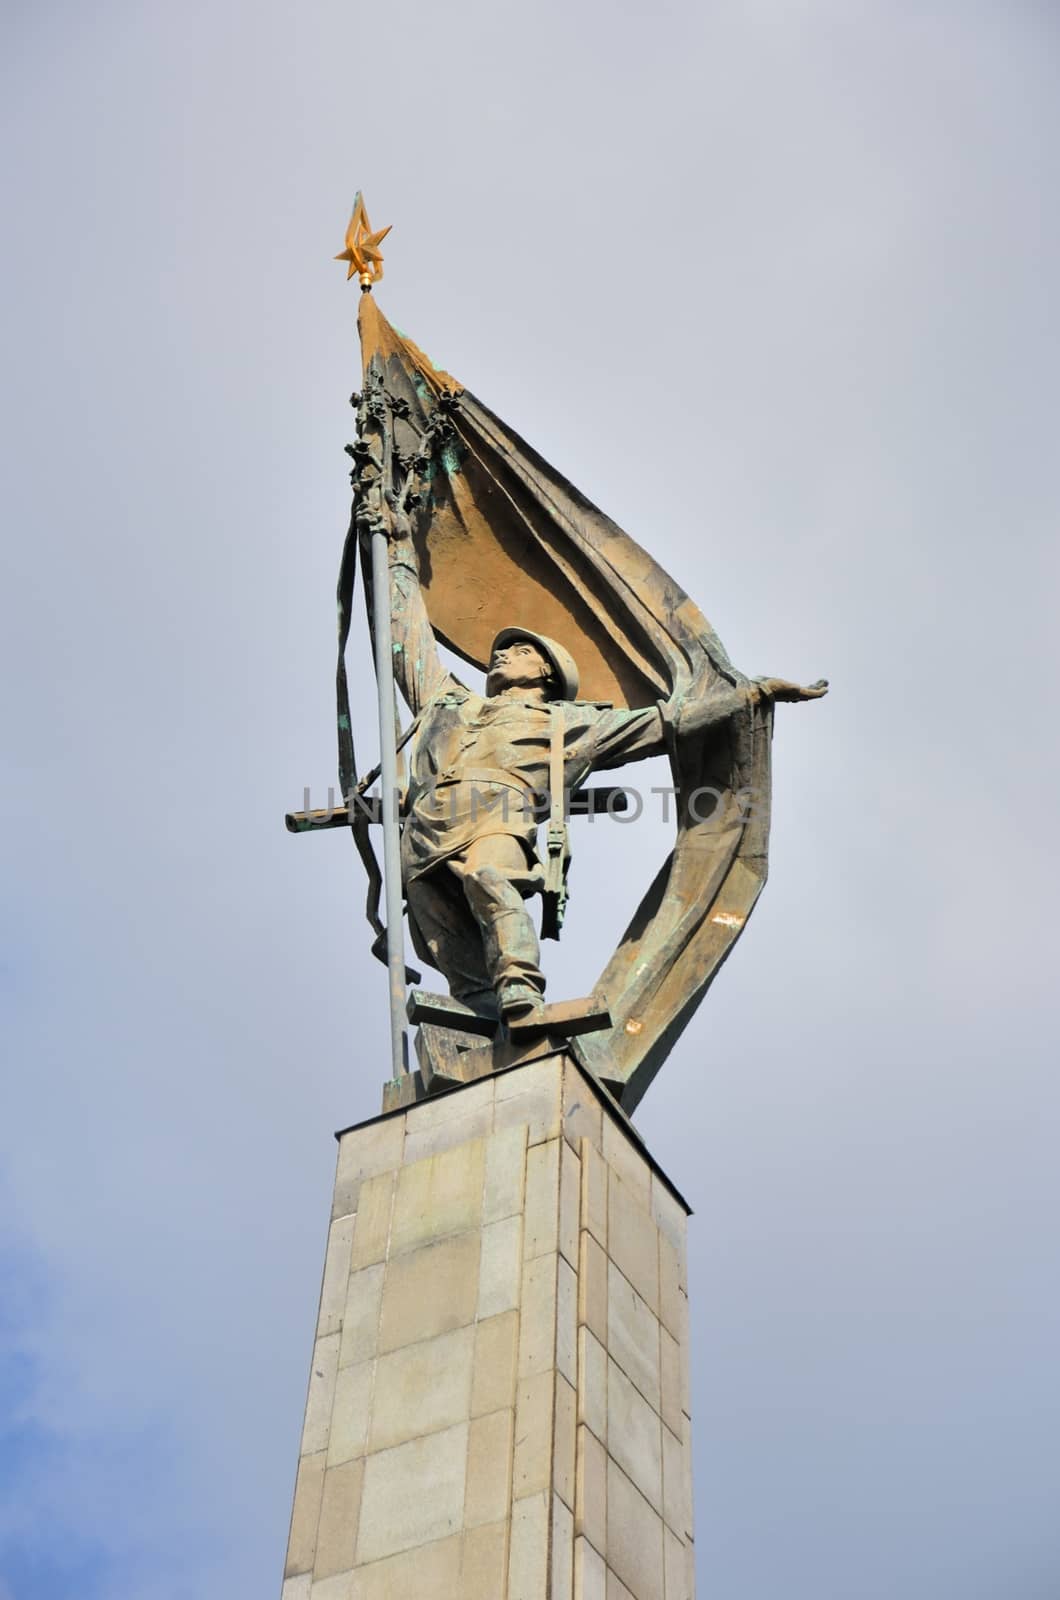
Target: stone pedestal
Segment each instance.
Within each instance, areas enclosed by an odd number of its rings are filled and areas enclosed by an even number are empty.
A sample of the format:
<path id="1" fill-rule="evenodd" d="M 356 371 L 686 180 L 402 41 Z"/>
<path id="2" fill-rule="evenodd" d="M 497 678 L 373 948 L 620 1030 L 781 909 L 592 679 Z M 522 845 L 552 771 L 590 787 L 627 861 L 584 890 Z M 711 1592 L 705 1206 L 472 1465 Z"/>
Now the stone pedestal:
<path id="1" fill-rule="evenodd" d="M 395 1111 L 340 1134 L 335 1194 L 281 1600 L 692 1600 L 693 1578 L 685 1231 L 687 1208 L 609 1098 L 564 1051 Z"/>

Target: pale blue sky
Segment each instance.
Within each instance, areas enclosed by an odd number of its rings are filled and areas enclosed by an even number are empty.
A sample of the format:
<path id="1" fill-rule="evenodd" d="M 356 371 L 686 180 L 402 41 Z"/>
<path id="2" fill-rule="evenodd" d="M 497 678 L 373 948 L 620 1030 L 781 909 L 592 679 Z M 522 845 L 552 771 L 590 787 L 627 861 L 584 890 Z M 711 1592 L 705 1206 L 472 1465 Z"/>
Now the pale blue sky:
<path id="1" fill-rule="evenodd" d="M 356 293 L 333 262 L 357 186 L 389 238 L 383 309 L 650 549 L 702 605 L 743 670 L 833 680 L 825 704 L 779 711 L 772 877 L 749 931 L 637 1116 L 654 1152 L 692 1202 L 698 1582 L 716 1600 L 1049 1600 L 1060 1590 L 1055 855 L 1060 23 L 1052 5 L 815 0 L 541 5 L 122 4 L 11 6 L 3 55 L 6 304 L 3 388 L 6 801 L 3 836 L 3 1293 L 0 1314 L 0 1600 L 247 1600 L 278 1592 L 331 1182 L 332 1129 L 373 1113 L 386 1070 L 384 972 L 367 955 L 356 861 L 342 836 L 290 839 L 281 814 L 333 778 L 333 585 L 345 521 Z M 667 842 L 660 823 L 579 832 L 561 983 L 584 993 Z M 366 678 L 361 748 L 374 745 Z"/>

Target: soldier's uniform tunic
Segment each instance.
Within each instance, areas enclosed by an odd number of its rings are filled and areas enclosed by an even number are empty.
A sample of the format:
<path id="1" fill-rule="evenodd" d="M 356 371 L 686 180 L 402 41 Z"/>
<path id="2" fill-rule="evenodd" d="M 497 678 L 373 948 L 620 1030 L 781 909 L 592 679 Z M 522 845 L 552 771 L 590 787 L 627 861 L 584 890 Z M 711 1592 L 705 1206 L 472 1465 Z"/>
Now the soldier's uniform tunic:
<path id="1" fill-rule="evenodd" d="M 537 938 L 523 899 L 543 886 L 532 804 L 547 794 L 552 719 L 562 717 L 565 785 L 570 792 L 589 772 L 662 752 L 665 746 L 663 719 L 658 707 L 635 710 L 606 708 L 591 703 L 562 701 L 545 705 L 508 696 L 483 697 L 467 689 L 443 667 L 419 588 L 413 549 L 406 540 L 391 546 L 391 587 L 395 676 L 411 709 L 421 720 L 409 748 L 409 778 L 400 851 L 412 939 L 419 956 L 444 973 L 454 996 L 476 1003 L 507 982 L 516 981 L 543 991 Z M 518 840 L 518 848 L 498 852 L 508 864 L 467 867 L 468 848 L 488 836 Z"/>

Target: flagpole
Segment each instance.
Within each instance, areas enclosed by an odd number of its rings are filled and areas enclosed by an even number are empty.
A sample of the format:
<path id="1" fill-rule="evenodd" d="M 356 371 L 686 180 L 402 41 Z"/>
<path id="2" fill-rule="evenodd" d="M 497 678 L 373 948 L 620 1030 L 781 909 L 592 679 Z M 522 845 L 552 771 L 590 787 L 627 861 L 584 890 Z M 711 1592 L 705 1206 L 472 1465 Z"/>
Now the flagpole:
<path id="1" fill-rule="evenodd" d="M 407 1074 L 405 968 L 396 739 L 396 711 L 391 622 L 388 539 L 385 527 L 377 523 L 372 527 L 371 552 L 375 661 L 378 706 L 387 958 L 389 981 L 392 1079 Z"/>

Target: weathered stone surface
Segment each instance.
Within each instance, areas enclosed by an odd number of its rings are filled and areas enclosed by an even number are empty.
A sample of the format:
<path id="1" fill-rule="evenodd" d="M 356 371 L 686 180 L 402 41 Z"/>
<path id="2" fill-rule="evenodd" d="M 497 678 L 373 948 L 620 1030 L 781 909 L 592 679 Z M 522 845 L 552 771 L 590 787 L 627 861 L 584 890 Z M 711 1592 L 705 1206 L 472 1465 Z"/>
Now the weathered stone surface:
<path id="1" fill-rule="evenodd" d="M 427 1244 L 388 1263 L 382 1298 L 379 1339 L 379 1350 L 385 1352 L 450 1331 L 473 1322 L 478 1295 L 480 1235 L 475 1231 Z"/>
<path id="2" fill-rule="evenodd" d="M 588 1326 L 600 1343 L 606 1346 L 608 1338 L 608 1267 L 606 1254 L 591 1233 L 583 1229 L 581 1236 L 580 1260 L 578 1283 L 578 1323 Z"/>
<path id="3" fill-rule="evenodd" d="M 607 1392 L 608 1358 L 607 1353 L 586 1327 L 579 1328 L 578 1421 L 591 1429 L 602 1443 L 607 1442 Z"/>
<path id="4" fill-rule="evenodd" d="M 457 1533 L 462 1525 L 468 1438 L 467 1422 L 438 1433 L 419 1438 L 365 1458 L 361 1516 L 356 1555 L 360 1565 Z"/>
<path id="5" fill-rule="evenodd" d="M 508 1408 L 476 1419 L 471 1423 L 463 1526 L 470 1528 L 500 1521 L 508 1512 L 512 1472 L 513 1412 Z"/>
<path id="6" fill-rule="evenodd" d="M 514 1126 L 527 1126 L 529 1146 L 560 1137 L 562 1121 L 562 1063 L 559 1057 L 552 1056 L 497 1078 L 494 1126 L 497 1130 Z"/>
<path id="7" fill-rule="evenodd" d="M 340 1335 L 335 1333 L 316 1341 L 313 1356 L 300 1454 L 310 1455 L 327 1449 L 338 1365 Z"/>
<path id="8" fill-rule="evenodd" d="M 551 1476 L 552 1460 L 555 1372 L 551 1369 L 519 1380 L 517 1394 L 513 1487 L 513 1495 L 517 1500 L 549 1488 Z"/>
<path id="9" fill-rule="evenodd" d="M 298 1468 L 285 1574 L 289 1576 L 311 1572 L 313 1567 L 326 1461 L 326 1455 L 323 1451 L 301 1457 Z"/>
<path id="10" fill-rule="evenodd" d="M 575 1505 L 577 1405 L 576 1390 L 565 1378 L 557 1373 L 556 1379 L 552 1474 L 554 1489 L 572 1512 Z"/>
<path id="11" fill-rule="evenodd" d="M 558 1245 L 559 1206 L 559 1169 L 561 1140 L 554 1139 L 529 1148 L 527 1155 L 526 1200 L 524 1224 L 524 1253 L 528 1259 L 556 1252 Z"/>
<path id="12" fill-rule="evenodd" d="M 493 1134 L 486 1142 L 482 1221 L 487 1224 L 514 1215 L 521 1215 L 524 1205 L 527 1126 L 521 1122 Z"/>
<path id="13" fill-rule="evenodd" d="M 610 1258 L 657 1316 L 659 1305 L 658 1233 L 650 1213 L 629 1186 L 612 1171 L 609 1178 L 609 1217 L 608 1230 Z"/>
<path id="14" fill-rule="evenodd" d="M 363 1454 L 367 1435 L 369 1414 L 371 1406 L 374 1362 L 368 1361 L 356 1365 L 340 1368 L 336 1382 L 327 1457 L 328 1467 L 340 1464 Z"/>
<path id="15" fill-rule="evenodd" d="M 608 1351 L 622 1370 L 657 1411 L 660 1406 L 660 1330 L 658 1321 L 644 1299 L 637 1293 L 624 1275 L 612 1265 L 608 1268 Z"/>
<path id="16" fill-rule="evenodd" d="M 651 1208 L 651 1168 L 624 1127 L 620 1127 L 613 1117 L 604 1116 L 602 1131 L 602 1151 L 611 1173 L 617 1175 L 641 1207 L 650 1214 Z"/>
<path id="17" fill-rule="evenodd" d="M 582 1190 L 581 1214 L 582 1226 L 588 1229 L 605 1251 L 607 1246 L 608 1200 L 608 1169 L 600 1153 L 589 1139 L 583 1139 L 580 1150 Z"/>
<path id="18" fill-rule="evenodd" d="M 352 1576 L 351 1600 L 440 1600 L 450 1600 L 461 1594 L 461 1571 L 462 1537 L 458 1534 L 358 1568 Z"/>
<path id="19" fill-rule="evenodd" d="M 660 1331 L 661 1408 L 663 1418 L 669 1428 L 679 1435 L 682 1428 L 682 1391 L 681 1352 L 677 1343 L 663 1327 Z"/>
<path id="20" fill-rule="evenodd" d="M 521 1297 L 521 1318 L 518 1371 L 521 1377 L 549 1370 L 554 1366 L 556 1337 L 556 1288 L 557 1256 L 542 1255 L 524 1263 Z"/>
<path id="21" fill-rule="evenodd" d="M 559 1249 L 573 1269 L 577 1272 L 580 1228 L 580 1159 L 566 1140 L 560 1140 L 560 1154 Z"/>
<path id="22" fill-rule="evenodd" d="M 685 1469 L 682 1440 L 664 1425 L 662 1431 L 663 1473 L 663 1514 L 665 1523 L 683 1540 L 686 1526 L 685 1501 Z"/>
<path id="23" fill-rule="evenodd" d="M 557 1262 L 556 1367 L 574 1387 L 578 1381 L 577 1352 L 577 1330 L 578 1326 L 577 1309 L 578 1291 L 576 1274 L 562 1255 Z"/>
<path id="24" fill-rule="evenodd" d="M 465 1534 L 459 1589 L 446 1596 L 445 1600 L 486 1600 L 504 1600 L 509 1526 L 506 1520 L 469 1529 Z M 416 1600 L 420 1600 L 419 1591 L 409 1591 L 416 1594 Z"/>
<path id="25" fill-rule="evenodd" d="M 518 1307 L 522 1270 L 522 1219 L 516 1214 L 484 1226 L 481 1232 L 481 1255 L 477 1314 L 480 1319 L 485 1319 Z"/>
<path id="26" fill-rule="evenodd" d="M 475 1345 L 471 1413 L 474 1418 L 514 1404 L 519 1330 L 517 1313 L 510 1312 L 478 1323 L 475 1330 Z"/>
<path id="27" fill-rule="evenodd" d="M 603 1445 L 589 1429 L 583 1426 L 578 1428 L 577 1441 L 575 1512 L 575 1531 L 586 1538 L 598 1551 L 605 1552 L 607 1548 L 607 1455 Z"/>
<path id="28" fill-rule="evenodd" d="M 354 1228 L 354 1216 L 345 1216 L 332 1222 L 326 1253 L 317 1330 L 318 1338 L 340 1331 L 342 1324 L 350 1266 L 352 1239 Z"/>
<path id="29" fill-rule="evenodd" d="M 474 1328 L 470 1326 L 404 1347 L 377 1359 L 368 1448 L 375 1452 L 465 1421 L 470 1414 Z"/>
<path id="30" fill-rule="evenodd" d="M 657 1512 L 662 1512 L 662 1463 L 661 1424 L 658 1416 L 620 1370 L 611 1362 L 608 1373 L 608 1452 Z"/>
<path id="31" fill-rule="evenodd" d="M 461 1146 L 416 1162 L 403 1168 L 398 1176 L 390 1254 L 396 1255 L 449 1235 L 477 1229 L 481 1220 L 485 1155 L 484 1140 L 474 1139 Z"/>
<path id="32" fill-rule="evenodd" d="M 377 1351 L 378 1329 L 385 1265 L 381 1262 L 350 1274 L 348 1282 L 342 1325 L 339 1358 L 339 1368 L 370 1359 Z"/>
<path id="33" fill-rule="evenodd" d="M 395 1175 L 388 1172 L 365 1179 L 361 1186 L 351 1251 L 351 1270 L 356 1270 L 384 1260 L 387 1252 Z"/>
<path id="34" fill-rule="evenodd" d="M 575 1538 L 574 1550 L 573 1600 L 606 1600 L 606 1567 L 600 1555 L 584 1538 Z"/>
<path id="35" fill-rule="evenodd" d="M 571 1600 L 573 1592 L 573 1518 L 570 1510 L 555 1493 L 552 1500 L 551 1574 L 550 1600 Z"/>
<path id="36" fill-rule="evenodd" d="M 607 1554 L 608 1565 L 639 1600 L 664 1600 L 662 1520 L 613 1460 L 608 1463 Z"/>
<path id="37" fill-rule="evenodd" d="M 366 1178 L 396 1169 L 402 1162 L 405 1122 L 404 1117 L 390 1117 L 347 1132 L 342 1136 L 339 1145 L 333 1207 L 333 1217 L 343 1216 L 357 1211 L 360 1188 Z"/>
<path id="38" fill-rule="evenodd" d="M 666 1600 L 689 1600 L 687 1585 L 688 1573 L 685 1546 L 668 1528 L 664 1528 L 664 1584 Z"/>
<path id="39" fill-rule="evenodd" d="M 680 1342 L 685 1337 L 685 1296 L 684 1273 L 680 1257 L 668 1239 L 660 1234 L 659 1243 L 660 1298 L 660 1319 L 671 1335 Z"/>
<path id="40" fill-rule="evenodd" d="M 514 1501 L 511 1522 L 508 1600 L 546 1600 L 549 1568 L 548 1561 L 548 1496 L 546 1491 Z"/>
<path id="41" fill-rule="evenodd" d="M 358 1459 L 327 1468 L 325 1473 L 314 1569 L 314 1582 L 353 1567 L 358 1521 L 364 1460 Z"/>
<path id="42" fill-rule="evenodd" d="M 563 1084 L 563 1136 L 580 1155 L 581 1138 L 586 1138 L 599 1150 L 602 1146 L 602 1113 L 599 1099 L 573 1064 L 569 1061 L 564 1063 Z"/>

